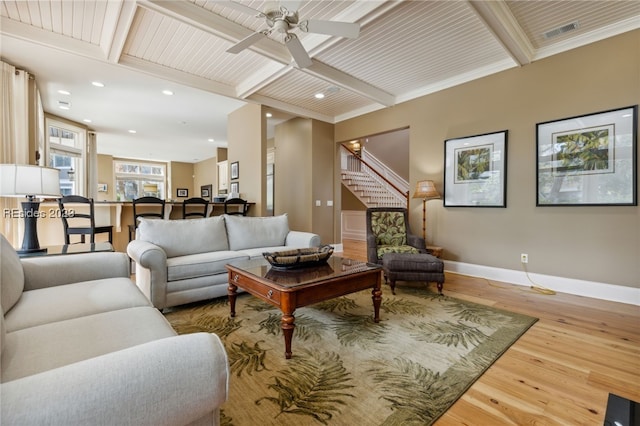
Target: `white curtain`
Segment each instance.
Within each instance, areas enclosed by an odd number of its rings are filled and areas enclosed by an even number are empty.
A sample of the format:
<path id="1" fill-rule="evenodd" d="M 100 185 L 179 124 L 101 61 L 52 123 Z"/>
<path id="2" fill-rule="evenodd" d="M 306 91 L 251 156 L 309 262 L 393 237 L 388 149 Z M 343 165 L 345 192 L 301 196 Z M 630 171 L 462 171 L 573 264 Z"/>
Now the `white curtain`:
<path id="1" fill-rule="evenodd" d="M 28 103 L 29 93 L 28 87 L 29 75 L 25 71 L 17 69 L 12 65 L 2 62 L 2 78 L 0 88 L 0 142 L 0 163 L 19 164 L 29 164 L 29 107 Z M 11 212 L 19 210 L 19 200 L 12 198 L 0 197 L 0 230 L 13 246 L 19 246 L 22 237 L 24 224 L 22 220 L 12 216 Z"/>

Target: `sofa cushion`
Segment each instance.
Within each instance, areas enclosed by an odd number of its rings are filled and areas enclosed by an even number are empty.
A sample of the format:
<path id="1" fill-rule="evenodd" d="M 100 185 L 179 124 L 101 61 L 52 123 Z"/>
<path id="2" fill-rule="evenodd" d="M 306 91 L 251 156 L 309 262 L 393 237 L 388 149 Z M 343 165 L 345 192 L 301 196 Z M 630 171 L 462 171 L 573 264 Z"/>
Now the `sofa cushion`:
<path id="1" fill-rule="evenodd" d="M 0 296 L 2 311 L 6 313 L 14 306 L 21 296 L 24 289 L 24 272 L 19 257 L 14 249 L 4 236 L 0 234 L 0 286 Z"/>
<path id="2" fill-rule="evenodd" d="M 214 251 L 216 252 L 203 253 L 177 257 L 167 259 L 167 281 L 173 281 L 213 275 L 218 274 L 228 274 L 225 265 L 231 261 L 247 259 L 249 257 L 245 254 L 232 251 Z"/>
<path id="3" fill-rule="evenodd" d="M 132 281 L 128 278 L 111 278 L 65 285 L 35 290 L 25 291 L 19 301 L 6 316 L 6 328 L 8 332 L 53 322 L 115 310 L 141 306 L 151 306 L 150 302 Z"/>
<path id="4" fill-rule="evenodd" d="M 225 250 L 229 250 L 223 215 L 199 219 L 177 220 L 140 219 L 137 238 L 155 244 L 164 250 L 168 258 L 179 256 Z"/>
<path id="5" fill-rule="evenodd" d="M 266 217 L 248 217 L 232 215 L 224 215 L 230 250 L 240 250 L 252 248 L 280 246 L 284 246 L 287 235 L 289 233 L 288 218 L 286 214 L 278 216 Z"/>
<path id="6" fill-rule="evenodd" d="M 176 334 L 160 312 L 152 307 L 136 307 L 55 322 L 8 333 L 6 337 L 6 346 L 2 354 L 2 382 L 6 382 L 119 350 L 155 340 L 173 336 Z"/>

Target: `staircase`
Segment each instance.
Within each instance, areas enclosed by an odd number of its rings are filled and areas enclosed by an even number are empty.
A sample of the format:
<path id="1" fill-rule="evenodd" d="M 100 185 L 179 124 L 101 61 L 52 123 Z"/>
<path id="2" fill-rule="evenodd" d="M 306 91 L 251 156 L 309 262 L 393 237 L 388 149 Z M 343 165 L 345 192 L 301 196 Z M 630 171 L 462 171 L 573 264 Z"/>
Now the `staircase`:
<path id="1" fill-rule="evenodd" d="M 341 175 L 343 185 L 347 188 L 367 207 L 407 207 L 408 189 L 408 183 L 387 168 L 382 163 L 376 164 L 377 160 L 370 156 L 365 160 L 346 147 L 342 146 L 341 151 Z"/>

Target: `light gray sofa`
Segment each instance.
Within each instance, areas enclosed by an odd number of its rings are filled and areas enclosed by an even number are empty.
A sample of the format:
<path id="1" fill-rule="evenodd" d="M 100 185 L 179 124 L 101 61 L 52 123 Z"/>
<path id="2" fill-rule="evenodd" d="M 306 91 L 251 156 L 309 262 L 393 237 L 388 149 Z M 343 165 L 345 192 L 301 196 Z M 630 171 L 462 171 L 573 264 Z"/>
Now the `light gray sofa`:
<path id="1" fill-rule="evenodd" d="M 229 370 L 225 349 L 216 334 L 202 333 L 178 336 L 160 312 L 154 308 L 129 277 L 129 258 L 123 253 L 92 253 L 20 259 L 4 236 L 0 235 L 1 345 L 0 424 L 8 426 L 19 425 L 219 425 L 219 408 L 227 398 Z"/>
<path id="2" fill-rule="evenodd" d="M 284 215 L 269 217 L 249 217 L 234 215 L 224 215 L 198 219 L 176 220 L 141 219 L 135 239 L 128 244 L 127 252 L 136 264 L 136 283 L 157 309 L 161 309 L 192 302 L 228 295 L 228 275 L 225 265 L 233 261 L 261 257 L 263 252 L 320 246 L 320 238 L 317 234 L 290 230 L 288 224 L 288 216 Z"/>

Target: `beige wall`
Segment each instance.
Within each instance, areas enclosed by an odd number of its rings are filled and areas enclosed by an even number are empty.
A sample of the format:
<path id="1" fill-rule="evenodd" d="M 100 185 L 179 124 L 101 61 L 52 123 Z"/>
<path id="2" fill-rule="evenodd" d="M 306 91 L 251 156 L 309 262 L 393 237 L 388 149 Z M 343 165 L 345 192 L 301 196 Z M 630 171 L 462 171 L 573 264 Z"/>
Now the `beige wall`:
<path id="1" fill-rule="evenodd" d="M 334 129 L 332 124 L 304 118 L 295 118 L 276 126 L 274 139 L 275 151 L 275 192 L 274 211 L 276 215 L 288 213 L 290 229 L 313 232 L 319 234 L 323 243 L 334 243 L 334 206 L 328 206 L 328 201 L 335 202 L 333 189 L 336 176 L 334 172 L 334 159 L 336 147 L 334 143 Z M 320 201 L 321 206 L 316 206 L 316 200 Z"/>
<path id="2" fill-rule="evenodd" d="M 316 120 L 312 120 L 311 158 L 312 188 L 312 231 L 320 235 L 322 243 L 331 243 L 335 242 L 333 238 L 334 232 L 334 209 L 335 204 L 333 186 L 333 180 L 339 178 L 334 171 L 334 157 L 336 154 L 334 140 L 334 125 Z M 319 199 L 321 206 L 315 204 Z"/>
<path id="3" fill-rule="evenodd" d="M 262 106 L 254 104 L 247 104 L 228 115 L 228 140 L 227 159 L 230 166 L 234 161 L 239 161 L 239 191 L 242 198 L 255 203 L 249 210 L 249 216 L 264 216 L 266 208 L 265 200 L 266 196 L 266 188 L 264 176 L 266 175 L 266 126 Z"/>
<path id="4" fill-rule="evenodd" d="M 194 164 L 194 189 L 192 197 L 201 197 L 200 187 L 204 185 L 212 185 L 212 191 L 214 191 L 217 186 L 217 158 L 213 157 Z M 218 194 L 210 194 L 212 197 Z"/>
<path id="5" fill-rule="evenodd" d="M 183 201 L 187 197 L 177 197 L 177 188 L 184 188 L 188 189 L 188 199 L 194 196 L 194 163 L 174 162 L 169 163 L 170 174 L 169 187 L 166 198 L 176 201 Z M 199 196 L 199 187 L 198 192 L 195 196 Z"/>
<path id="6" fill-rule="evenodd" d="M 97 158 L 98 166 L 97 180 L 99 184 L 107 184 L 107 192 L 97 192 L 97 201 L 115 201 L 115 183 L 113 161 L 113 156 L 110 155 L 98 154 Z"/>
<path id="7" fill-rule="evenodd" d="M 404 126 L 410 126 L 410 185 L 421 179 L 433 179 L 442 193 L 444 140 L 508 129 L 507 208 L 444 208 L 440 199 L 428 202 L 428 242 L 444 247 L 444 258 L 452 260 L 494 267 L 520 270 L 519 253 L 529 253 L 528 272 L 640 288 L 640 211 L 639 207 L 536 207 L 536 123 L 638 104 L 640 100 L 640 31 L 634 31 L 593 44 L 395 106 L 336 124 L 336 141 L 343 141 Z M 412 201 L 410 212 L 412 230 L 418 232 L 422 226 L 422 204 Z"/>
<path id="8" fill-rule="evenodd" d="M 311 119 L 295 118 L 275 126 L 275 165 L 274 180 L 275 184 L 274 215 L 288 213 L 289 225 L 292 230 L 309 231 L 313 230 L 312 215 L 312 125 Z"/>

